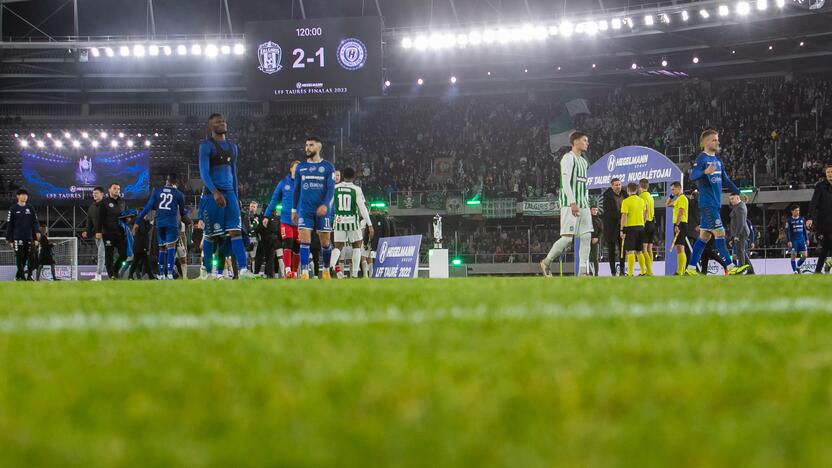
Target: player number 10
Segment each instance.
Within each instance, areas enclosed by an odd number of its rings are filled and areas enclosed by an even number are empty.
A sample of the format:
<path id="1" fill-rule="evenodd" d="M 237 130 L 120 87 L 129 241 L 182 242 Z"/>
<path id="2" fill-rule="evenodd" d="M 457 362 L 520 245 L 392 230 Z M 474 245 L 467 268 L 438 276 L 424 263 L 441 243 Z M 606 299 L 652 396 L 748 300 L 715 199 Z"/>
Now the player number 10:
<path id="1" fill-rule="evenodd" d="M 303 49 L 297 48 L 293 50 L 293 54 L 296 58 L 293 64 L 293 68 L 305 68 L 306 63 L 314 63 L 316 58 L 312 57 L 305 59 L 305 53 Z M 324 68 L 324 48 L 322 47 L 316 51 L 314 55 L 318 58 L 319 66 Z"/>

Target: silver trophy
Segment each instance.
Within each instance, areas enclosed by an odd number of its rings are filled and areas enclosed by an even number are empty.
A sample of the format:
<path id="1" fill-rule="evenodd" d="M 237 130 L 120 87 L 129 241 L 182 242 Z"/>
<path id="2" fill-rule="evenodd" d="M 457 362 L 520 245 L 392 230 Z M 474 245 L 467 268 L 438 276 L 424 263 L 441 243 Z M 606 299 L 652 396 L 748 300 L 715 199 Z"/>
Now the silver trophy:
<path id="1" fill-rule="evenodd" d="M 441 240 L 442 242 L 442 217 L 437 213 L 433 219 L 433 230 L 434 244 L 434 248 L 441 249 L 442 247 Z"/>

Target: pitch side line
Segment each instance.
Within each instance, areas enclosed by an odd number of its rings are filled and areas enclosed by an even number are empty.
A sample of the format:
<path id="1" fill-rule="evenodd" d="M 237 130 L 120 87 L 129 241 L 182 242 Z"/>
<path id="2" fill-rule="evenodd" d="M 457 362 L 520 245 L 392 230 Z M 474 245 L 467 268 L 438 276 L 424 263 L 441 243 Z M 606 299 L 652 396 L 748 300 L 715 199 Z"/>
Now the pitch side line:
<path id="1" fill-rule="evenodd" d="M 832 313 L 832 303 L 822 298 L 800 298 L 768 301 L 715 301 L 697 300 L 689 302 L 677 301 L 641 304 L 616 301 L 594 304 L 523 306 L 496 308 L 481 305 L 468 308 L 458 307 L 434 310 L 408 310 L 392 307 L 372 313 L 340 310 L 324 312 L 287 312 L 279 310 L 244 314 L 231 314 L 213 311 L 200 314 L 155 313 L 151 314 L 108 314 L 77 312 L 62 314 L 54 313 L 0 318 L 0 333 L 11 334 L 31 332 L 62 332 L 85 331 L 120 332 L 161 329 L 182 330 L 194 330 L 216 328 L 238 329 L 314 327 L 332 325 L 346 325 L 359 326 L 377 324 L 398 324 L 413 325 L 443 321 L 466 321 L 470 322 L 513 321 L 567 318 L 668 315 L 680 316 L 691 315 L 723 315 L 789 313 Z"/>

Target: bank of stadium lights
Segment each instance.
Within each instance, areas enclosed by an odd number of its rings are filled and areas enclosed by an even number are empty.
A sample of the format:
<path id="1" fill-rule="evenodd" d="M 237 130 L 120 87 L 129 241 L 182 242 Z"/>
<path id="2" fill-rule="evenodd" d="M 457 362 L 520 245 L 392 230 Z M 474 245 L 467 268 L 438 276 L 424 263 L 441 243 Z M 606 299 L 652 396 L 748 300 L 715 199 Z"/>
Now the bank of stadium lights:
<path id="1" fill-rule="evenodd" d="M 94 148 L 98 148 L 99 146 L 99 142 L 97 140 L 93 140 L 91 143 L 91 146 Z"/>
<path id="2" fill-rule="evenodd" d="M 420 86 L 424 84 L 424 80 L 422 78 L 418 78 L 416 83 Z"/>
<path id="3" fill-rule="evenodd" d="M 563 19 L 556 24 L 546 25 L 538 25 L 527 23 L 515 27 L 509 26 L 489 27 L 479 30 L 459 31 L 438 31 L 427 34 L 401 37 L 401 45 L 402 49 L 422 51 L 430 50 L 435 51 L 473 46 L 497 44 L 508 44 L 546 40 L 554 37 L 569 38 L 574 35 L 584 35 L 589 37 L 609 31 L 620 31 L 625 24 L 632 31 L 638 23 L 645 27 L 651 27 L 658 23 L 671 24 L 675 14 L 684 22 L 689 22 L 694 11 L 669 9 L 663 12 L 660 8 L 658 12 L 647 14 L 637 21 L 630 17 L 616 17 L 601 19 L 578 21 Z M 734 13 L 741 17 L 750 15 L 755 4 L 758 11 L 765 11 L 768 6 L 768 0 L 741 0 L 730 6 L 728 2 L 714 6 L 712 9 L 702 8 L 696 11 L 702 20 L 709 20 L 712 16 L 724 18 Z M 785 0 L 775 3 L 781 7 L 785 5 Z M 189 51 L 182 49 L 182 55 Z M 192 50 L 191 54 L 200 53 Z"/>
<path id="4" fill-rule="evenodd" d="M 75 148 L 80 148 L 81 146 L 81 142 L 77 140 L 73 140 L 72 142 L 72 146 Z"/>
<path id="5" fill-rule="evenodd" d="M 697 56 L 694 56 L 692 60 L 693 65 L 694 64 L 698 64 L 700 60 L 699 59 Z"/>
<path id="6" fill-rule="evenodd" d="M 113 148 L 117 148 L 119 145 L 118 146 L 118 141 L 114 139 L 110 142 L 110 146 Z"/>
<path id="7" fill-rule="evenodd" d="M 242 43 L 230 44 L 198 44 L 193 43 L 189 44 L 164 45 L 154 44 L 133 44 L 132 46 L 124 45 L 118 47 L 115 50 L 111 47 L 97 48 L 89 48 L 92 57 L 101 57 L 103 50 L 103 55 L 110 58 L 114 57 L 117 51 L 119 56 L 141 58 L 147 57 L 171 56 L 175 53 L 179 56 L 185 56 L 190 55 L 199 56 L 203 55 L 209 58 L 214 58 L 220 55 L 244 55 L 245 51 L 245 47 Z"/>
<path id="8" fill-rule="evenodd" d="M 451 76 L 449 81 L 450 81 L 451 84 L 456 84 L 457 82 L 457 77 L 455 76 Z"/>
<path id="9" fill-rule="evenodd" d="M 134 142 L 131 140 L 127 140 L 126 144 L 128 148 L 132 148 L 134 146 Z"/>

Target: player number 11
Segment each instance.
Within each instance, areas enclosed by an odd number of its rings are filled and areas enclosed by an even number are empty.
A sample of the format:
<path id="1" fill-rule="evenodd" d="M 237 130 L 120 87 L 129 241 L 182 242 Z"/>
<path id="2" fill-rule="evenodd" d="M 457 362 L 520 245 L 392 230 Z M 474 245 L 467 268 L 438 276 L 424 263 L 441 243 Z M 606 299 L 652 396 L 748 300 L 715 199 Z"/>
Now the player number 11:
<path id="1" fill-rule="evenodd" d="M 324 48 L 322 47 L 315 52 L 314 57 L 310 57 L 305 59 L 305 53 L 303 49 L 297 48 L 293 50 L 293 54 L 296 58 L 293 64 L 293 68 L 305 68 L 306 63 L 313 63 L 316 61 L 315 57 L 317 57 L 319 62 L 319 66 L 323 68 L 324 66 Z"/>

